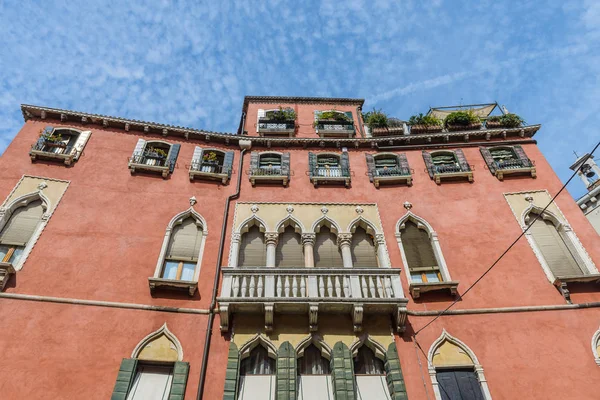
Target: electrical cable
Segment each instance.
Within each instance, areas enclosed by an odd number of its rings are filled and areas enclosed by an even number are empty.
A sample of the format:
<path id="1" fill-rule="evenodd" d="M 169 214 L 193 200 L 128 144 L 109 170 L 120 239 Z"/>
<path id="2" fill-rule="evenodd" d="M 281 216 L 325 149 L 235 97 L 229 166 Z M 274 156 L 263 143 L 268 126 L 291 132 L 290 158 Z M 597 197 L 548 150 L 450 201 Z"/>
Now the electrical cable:
<path id="1" fill-rule="evenodd" d="M 415 332 L 414 337 L 434 322 L 443 315 L 460 300 L 478 283 L 486 276 L 528 231 L 536 220 L 537 221 L 550 205 L 554 203 L 554 201 L 564 190 L 570 182 L 577 174 L 581 167 L 576 170 L 551 200 L 542 210 L 540 213 L 537 213 L 535 219 L 528 224 L 526 228 L 483 274 L 465 290 L 465 292 L 456 299 L 447 307 L 425 325 Z M 583 166 L 598 148 L 600 146 L 600 142 L 598 142 L 590 154 L 589 153 L 581 163 Z"/>

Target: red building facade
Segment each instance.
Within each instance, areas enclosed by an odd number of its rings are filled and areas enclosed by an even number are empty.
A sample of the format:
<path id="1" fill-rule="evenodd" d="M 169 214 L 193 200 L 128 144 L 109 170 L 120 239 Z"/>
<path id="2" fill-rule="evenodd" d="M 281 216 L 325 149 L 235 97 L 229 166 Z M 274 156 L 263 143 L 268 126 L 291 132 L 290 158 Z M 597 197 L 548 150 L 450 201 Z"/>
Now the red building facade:
<path id="1" fill-rule="evenodd" d="M 0 392 L 6 399 L 194 399 L 516 399 L 595 399 L 600 378 L 600 295 L 597 288 L 600 238 L 571 197 L 565 194 L 551 200 L 563 186 L 532 139 L 540 125 L 501 126 L 488 117 L 493 105 L 472 106 L 483 125 L 425 127 L 391 119 L 383 126 L 364 121 L 361 99 L 246 97 L 237 134 L 219 133 L 43 107 L 22 105 L 25 124 L 0 159 L 0 261 L 3 344 Z M 529 225 L 527 233 L 463 299 L 463 294 Z M 425 326 L 457 298 L 457 304 L 445 315 Z M 452 111 L 441 108 L 428 113 L 441 119 Z"/>

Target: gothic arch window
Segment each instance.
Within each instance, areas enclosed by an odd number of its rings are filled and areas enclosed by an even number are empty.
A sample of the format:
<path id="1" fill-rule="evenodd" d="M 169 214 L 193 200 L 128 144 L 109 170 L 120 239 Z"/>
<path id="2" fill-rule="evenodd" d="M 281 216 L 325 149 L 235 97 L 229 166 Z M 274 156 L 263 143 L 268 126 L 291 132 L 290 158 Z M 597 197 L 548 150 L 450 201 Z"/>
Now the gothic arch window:
<path id="1" fill-rule="evenodd" d="M 333 399 L 333 385 L 331 377 L 330 357 L 330 353 L 324 353 L 315 344 L 311 342 L 299 353 L 297 362 L 298 380 L 298 400 L 325 399 Z M 325 358 L 326 354 L 330 358 Z"/>
<path id="2" fill-rule="evenodd" d="M 356 382 L 357 396 L 357 400 L 367 400 L 384 399 L 391 400 L 387 383 L 384 361 L 376 356 L 375 352 L 365 345 L 361 345 L 354 357 L 354 373 Z"/>
<path id="3" fill-rule="evenodd" d="M 259 226 L 255 225 L 248 229 L 248 231 L 242 234 L 239 255 L 239 259 L 238 266 L 243 267 L 264 267 L 266 264 L 266 246 L 264 234 L 261 230 Z"/>
<path id="4" fill-rule="evenodd" d="M 240 351 L 239 382 L 238 387 L 238 400 L 252 400 L 258 398 L 268 400 L 275 400 L 276 378 L 276 363 L 275 361 L 276 349 L 268 343 L 259 335 L 258 335 L 243 347 Z"/>
<path id="5" fill-rule="evenodd" d="M 279 235 L 279 237 L 276 249 L 276 266 L 284 268 L 295 267 L 304 267 L 304 258 L 301 235 L 292 224 L 286 226 Z"/>
<path id="6" fill-rule="evenodd" d="M 592 347 L 592 351 L 595 361 L 598 366 L 600 366 L 600 329 L 598 329 L 593 336 L 591 345 Z"/>
<path id="7" fill-rule="evenodd" d="M 352 241 L 351 245 L 353 266 L 358 268 L 373 267 L 378 267 L 378 262 L 376 254 L 376 247 L 373 235 L 368 233 L 361 225 L 352 233 Z"/>
<path id="8" fill-rule="evenodd" d="M 314 249 L 314 255 L 315 267 L 332 268 L 339 268 L 343 267 L 342 255 L 337 244 L 337 236 L 330 225 L 325 225 L 320 228 L 316 234 Z"/>
<path id="9" fill-rule="evenodd" d="M 151 291 L 158 287 L 176 289 L 187 289 L 190 295 L 194 294 L 197 286 L 206 237 L 208 232 L 204 218 L 191 208 L 174 217 L 170 222 L 167 228 L 154 276 L 149 278 Z"/>
<path id="10" fill-rule="evenodd" d="M 437 234 L 425 220 L 409 212 L 403 218 L 398 221 L 396 235 L 406 270 L 412 296 L 417 299 L 422 292 L 441 289 L 449 289 L 452 294 L 456 294 L 458 282 L 452 282 L 438 239 Z"/>
<path id="11" fill-rule="evenodd" d="M 44 204 L 40 198 L 34 199 L 14 209 L 0 230 L 0 261 L 14 265 L 18 263 L 27 245 L 30 241 L 42 221 L 45 209 Z"/>
<path id="12" fill-rule="evenodd" d="M 462 342 L 453 337 L 444 330 L 441 335 L 432 345 L 428 354 L 428 368 L 434 391 L 435 396 L 437 400 L 492 400 L 485 377 L 483 368 L 472 351 Z"/>

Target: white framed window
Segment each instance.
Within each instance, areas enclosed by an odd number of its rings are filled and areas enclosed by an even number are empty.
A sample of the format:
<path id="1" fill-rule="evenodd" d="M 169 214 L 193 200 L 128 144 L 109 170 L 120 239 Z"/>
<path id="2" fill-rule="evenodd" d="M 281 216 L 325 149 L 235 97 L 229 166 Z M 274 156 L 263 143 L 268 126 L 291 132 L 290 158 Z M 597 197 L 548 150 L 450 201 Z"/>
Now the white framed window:
<path id="1" fill-rule="evenodd" d="M 134 379 L 132 386 L 127 396 L 127 400 L 168 400 L 171 388 L 173 376 L 173 367 L 169 366 L 146 364 L 139 364 Z"/>
<path id="2" fill-rule="evenodd" d="M 323 356 L 321 351 L 312 343 L 302 350 L 302 355 L 297 359 L 298 382 L 298 400 L 326 400 L 333 399 L 333 386 L 331 374 L 330 361 Z"/>
<path id="3" fill-rule="evenodd" d="M 354 372 L 356 384 L 357 400 L 391 400 L 387 383 L 384 361 L 376 356 L 374 352 L 366 345 L 362 345 L 358 350 L 354 360 Z"/>
<path id="4" fill-rule="evenodd" d="M 275 360 L 266 348 L 260 341 L 257 345 L 246 353 L 242 353 L 242 359 L 240 363 L 238 400 L 274 400 L 276 393 L 276 379 Z"/>
<path id="5" fill-rule="evenodd" d="M 57 159 L 63 161 L 67 165 L 71 165 L 72 162 L 78 160 L 82 153 L 91 135 L 92 131 L 83 131 L 73 128 L 47 126 L 41 133 L 39 139 L 32 147 L 29 154 L 33 162 L 39 157 L 47 159 Z"/>

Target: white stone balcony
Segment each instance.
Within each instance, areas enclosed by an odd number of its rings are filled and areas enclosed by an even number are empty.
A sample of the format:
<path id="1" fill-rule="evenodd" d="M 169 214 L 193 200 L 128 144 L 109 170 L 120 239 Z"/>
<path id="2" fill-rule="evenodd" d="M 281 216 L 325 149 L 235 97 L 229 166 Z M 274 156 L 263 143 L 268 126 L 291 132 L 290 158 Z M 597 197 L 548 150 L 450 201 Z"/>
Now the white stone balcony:
<path id="1" fill-rule="evenodd" d="M 221 295 L 218 299 L 221 316 L 221 329 L 227 332 L 231 313 L 264 313 L 266 330 L 272 330 L 274 313 L 308 313 L 310 330 L 317 330 L 318 313 L 351 313 L 355 330 L 360 332 L 364 313 L 393 314 L 399 331 L 403 331 L 406 315 L 406 305 L 408 301 L 404 296 L 400 280 L 400 270 L 389 268 L 338 268 L 334 269 L 316 268 L 223 268 Z"/>

